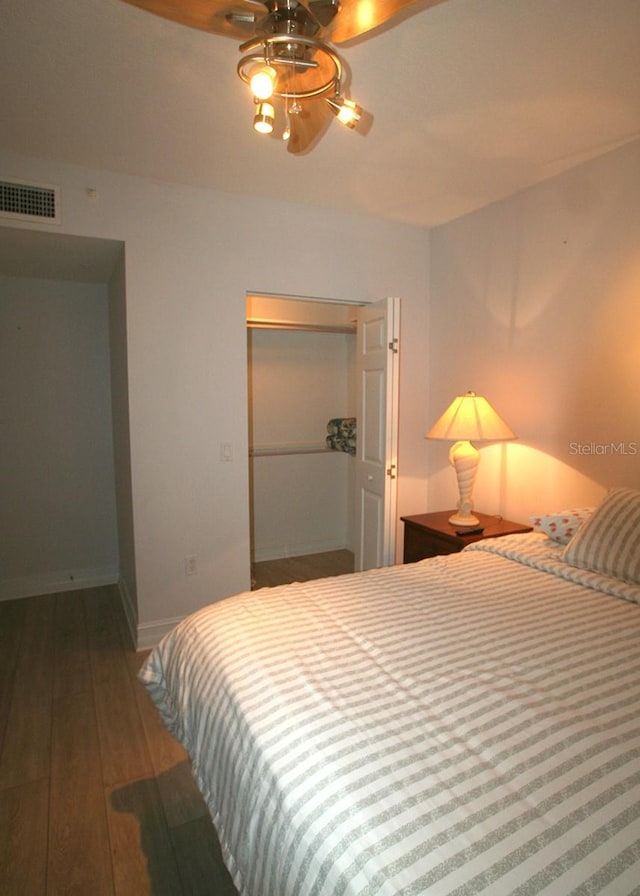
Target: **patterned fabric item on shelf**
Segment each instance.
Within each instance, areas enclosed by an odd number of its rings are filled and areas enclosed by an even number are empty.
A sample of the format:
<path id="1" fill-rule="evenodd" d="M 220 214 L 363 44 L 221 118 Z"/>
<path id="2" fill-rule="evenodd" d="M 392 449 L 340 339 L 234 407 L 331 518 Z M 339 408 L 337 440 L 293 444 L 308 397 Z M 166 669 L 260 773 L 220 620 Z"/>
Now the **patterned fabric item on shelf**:
<path id="1" fill-rule="evenodd" d="M 327 431 L 329 434 L 326 438 L 327 447 L 332 449 L 344 451 L 355 456 L 356 450 L 356 418 L 352 417 L 347 418 L 335 418 L 330 420 L 327 425 Z"/>

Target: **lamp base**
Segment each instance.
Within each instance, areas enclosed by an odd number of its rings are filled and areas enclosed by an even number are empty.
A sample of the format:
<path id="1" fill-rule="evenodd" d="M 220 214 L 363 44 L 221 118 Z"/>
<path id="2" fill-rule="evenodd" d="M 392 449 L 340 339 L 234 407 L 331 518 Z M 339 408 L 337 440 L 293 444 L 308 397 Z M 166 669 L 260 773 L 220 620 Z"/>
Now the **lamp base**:
<path id="1" fill-rule="evenodd" d="M 449 518 L 449 522 L 456 527 L 473 528 L 479 526 L 479 521 L 472 513 L 473 506 L 472 495 L 473 487 L 479 460 L 479 451 L 468 441 L 461 440 L 455 443 L 451 448 L 449 454 L 450 463 L 456 470 L 459 492 L 459 499 L 457 503 L 457 511 Z"/>
<path id="2" fill-rule="evenodd" d="M 480 523 L 479 519 L 472 514 L 454 513 L 449 519 L 449 523 L 458 528 L 476 528 Z"/>

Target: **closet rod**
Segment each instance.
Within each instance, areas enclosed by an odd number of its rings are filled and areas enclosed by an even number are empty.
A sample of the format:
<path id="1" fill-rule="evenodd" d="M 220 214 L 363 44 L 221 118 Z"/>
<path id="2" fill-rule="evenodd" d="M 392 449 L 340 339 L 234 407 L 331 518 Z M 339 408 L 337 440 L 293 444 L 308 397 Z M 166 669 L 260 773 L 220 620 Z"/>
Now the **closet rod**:
<path id="1" fill-rule="evenodd" d="M 355 321 L 353 324 L 335 325 L 327 324 L 316 324 L 303 322 L 276 320 L 256 318 L 250 318 L 246 323 L 248 328 L 273 329 L 295 331 L 308 331 L 328 333 L 347 334 L 354 334 L 356 331 Z"/>

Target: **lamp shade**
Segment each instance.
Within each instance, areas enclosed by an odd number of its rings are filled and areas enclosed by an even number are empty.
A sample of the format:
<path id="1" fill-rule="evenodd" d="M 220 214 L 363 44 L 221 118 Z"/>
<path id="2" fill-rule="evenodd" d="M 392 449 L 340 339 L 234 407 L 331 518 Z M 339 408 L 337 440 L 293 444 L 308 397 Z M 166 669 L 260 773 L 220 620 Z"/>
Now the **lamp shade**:
<path id="1" fill-rule="evenodd" d="M 461 396 L 457 396 L 424 438 L 446 440 L 454 442 L 449 451 L 449 459 L 456 472 L 459 492 L 458 509 L 448 520 L 451 524 L 462 529 L 477 526 L 479 521 L 472 513 L 473 505 L 472 495 L 480 454 L 470 441 L 498 441 L 516 439 L 515 435 L 485 398 L 471 391 Z"/>
<path id="2" fill-rule="evenodd" d="M 476 441 L 497 441 L 515 439 L 516 436 L 485 398 L 470 391 L 463 395 L 457 396 L 446 410 L 427 433 L 425 438 L 455 441 L 461 440 Z"/>

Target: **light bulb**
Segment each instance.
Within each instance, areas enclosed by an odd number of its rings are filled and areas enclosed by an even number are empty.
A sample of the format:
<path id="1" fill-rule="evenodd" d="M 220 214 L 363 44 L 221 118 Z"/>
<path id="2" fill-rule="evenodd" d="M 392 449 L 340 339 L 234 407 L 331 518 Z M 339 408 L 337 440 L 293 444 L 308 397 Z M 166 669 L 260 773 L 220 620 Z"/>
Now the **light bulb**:
<path id="1" fill-rule="evenodd" d="M 270 103 L 262 102 L 257 105 L 257 110 L 254 119 L 254 129 L 261 134 L 269 134 L 273 131 L 274 121 L 274 108 Z"/>
<path id="2" fill-rule="evenodd" d="M 340 122 L 348 127 L 353 128 L 359 120 L 362 112 L 362 109 L 354 102 L 345 98 L 342 102 L 340 110 L 337 113 L 337 117 Z"/>
<path id="3" fill-rule="evenodd" d="M 362 114 L 362 108 L 353 101 L 337 96 L 334 98 L 326 98 L 326 101 L 340 122 L 346 126 L 354 129 Z"/>
<path id="4" fill-rule="evenodd" d="M 265 65 L 260 67 L 251 75 L 250 82 L 250 87 L 255 98 L 259 100 L 268 100 L 273 94 L 276 77 L 276 71 L 270 66 Z"/>

